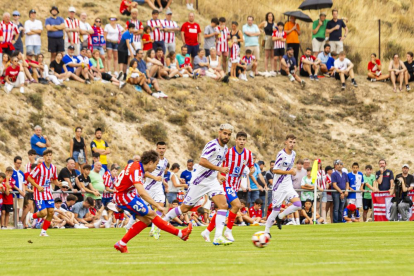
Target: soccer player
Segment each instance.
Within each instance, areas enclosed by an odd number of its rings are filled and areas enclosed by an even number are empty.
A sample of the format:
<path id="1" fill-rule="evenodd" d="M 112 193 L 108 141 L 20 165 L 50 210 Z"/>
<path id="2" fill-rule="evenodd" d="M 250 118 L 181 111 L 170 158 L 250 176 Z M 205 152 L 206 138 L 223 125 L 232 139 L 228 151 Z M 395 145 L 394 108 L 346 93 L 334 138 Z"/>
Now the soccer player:
<path id="1" fill-rule="evenodd" d="M 61 187 L 61 183 L 58 181 L 57 170 L 55 166 L 51 163 L 52 161 L 53 154 L 52 150 L 48 149 L 43 152 L 43 156 L 44 162 L 38 165 L 33 169 L 28 177 L 27 181 L 32 185 L 34 192 L 34 198 L 38 211 L 38 212 L 32 215 L 31 220 L 34 219 L 45 218 L 41 232 L 39 236 L 47 237 L 48 235 L 46 232 L 50 225 L 54 214 L 54 200 L 52 196 L 51 182 L 52 183 L 60 187 Z"/>
<path id="2" fill-rule="evenodd" d="M 250 168 L 251 175 L 254 171 L 254 166 L 252 152 L 244 147 L 247 141 L 247 134 L 244 132 L 238 132 L 236 136 L 236 146 L 230 149 L 225 156 L 225 159 L 223 163 L 223 167 L 229 167 L 229 172 L 225 176 L 226 178 L 223 183 L 226 194 L 228 206 L 230 207 L 228 218 L 227 227 L 224 233 L 224 237 L 228 240 L 234 242 L 234 238 L 232 234 L 232 230 L 237 214 L 241 208 L 241 203 L 237 195 L 240 187 L 241 178 L 245 168 L 246 167 Z M 210 242 L 210 233 L 215 227 L 217 214 L 215 214 L 211 220 L 209 226 L 201 234 L 206 242 Z"/>
<path id="3" fill-rule="evenodd" d="M 228 150 L 227 145 L 233 131 L 233 126 L 229 124 L 222 124 L 220 127 L 218 138 L 207 143 L 202 152 L 197 170 L 193 174 L 190 185 L 182 205 L 171 210 L 167 214 L 164 218 L 165 221 L 170 221 L 176 217 L 191 210 L 203 196 L 207 194 L 213 201 L 217 208 L 215 237 L 213 241 L 213 245 L 228 245 L 233 243 L 222 236 L 228 207 L 222 183 L 226 178 L 223 174 L 229 174 L 229 167 L 221 167 L 222 163 L 225 159 Z"/>
<path id="4" fill-rule="evenodd" d="M 292 176 L 296 174 L 296 168 L 294 168 L 294 163 L 296 154 L 293 149 L 296 143 L 296 137 L 292 134 L 286 135 L 285 144 L 285 148 L 277 154 L 276 161 L 273 170 L 274 175 L 273 182 L 273 198 L 272 203 L 273 209 L 266 222 L 265 232 L 270 234 L 270 229 L 276 219 L 277 227 L 281 230 L 284 217 L 292 213 L 301 209 L 301 201 L 296 191 L 293 189 Z M 293 204 L 287 208 L 282 212 L 279 211 L 284 200 L 289 201 Z"/>
<path id="5" fill-rule="evenodd" d="M 155 170 L 151 172 L 145 171 L 145 180 L 144 187 L 147 192 L 152 199 L 159 204 L 164 207 L 165 205 L 165 195 L 163 187 L 164 183 L 163 178 L 164 180 L 164 174 L 168 164 L 168 160 L 164 157 L 166 150 L 166 143 L 162 141 L 156 143 L 156 151 L 159 156 L 159 160 Z M 150 232 L 150 236 L 154 236 L 155 240 L 159 238 L 159 229 L 156 229 L 153 223 Z M 161 217 L 162 215 L 162 211 L 156 209 L 156 214 Z M 155 206 L 152 207 L 155 208 Z"/>
<path id="6" fill-rule="evenodd" d="M 144 188 L 143 179 L 146 171 L 152 173 L 156 168 L 159 161 L 159 156 L 157 152 L 153 150 L 144 152 L 141 158 L 141 162 L 133 162 L 127 165 L 123 171 L 118 175 L 118 181 L 115 185 L 116 191 L 114 195 L 114 200 L 118 207 L 129 212 L 134 217 L 138 220 L 128 231 L 123 238 L 114 245 L 114 248 L 122 253 L 128 253 L 126 244 L 148 226 L 151 222 L 161 229 L 179 237 L 183 240 L 186 241 L 191 233 L 192 229 L 191 223 L 186 229 L 182 230 L 177 229 L 167 222 L 161 219 L 153 210 L 149 209 L 145 202 L 149 203 L 161 212 L 165 209 L 160 204 L 154 201 Z"/>

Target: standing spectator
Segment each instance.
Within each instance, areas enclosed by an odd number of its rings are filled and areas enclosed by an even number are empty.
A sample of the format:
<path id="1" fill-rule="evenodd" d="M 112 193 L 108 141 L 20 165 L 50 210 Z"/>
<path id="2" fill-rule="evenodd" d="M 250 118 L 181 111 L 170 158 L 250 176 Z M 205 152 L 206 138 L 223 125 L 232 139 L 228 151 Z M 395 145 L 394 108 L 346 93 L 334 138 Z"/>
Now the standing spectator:
<path id="1" fill-rule="evenodd" d="M 43 156 L 43 152 L 49 147 L 51 146 L 51 143 L 47 136 L 43 136 L 42 133 L 42 128 L 38 125 L 37 124 L 34 128 L 34 134 L 31 138 L 30 142 L 31 144 L 31 148 L 35 150 L 37 155 L 39 156 Z"/>
<path id="2" fill-rule="evenodd" d="M 21 192 L 21 193 L 13 195 L 14 198 L 16 198 L 17 204 L 17 212 L 19 219 L 19 223 L 18 221 L 19 227 L 17 228 L 22 228 L 23 226 L 23 216 L 20 217 L 20 213 L 21 214 L 23 215 L 24 203 L 24 198 L 26 193 L 25 184 L 25 174 L 20 169 L 20 168 L 22 164 L 22 159 L 20 156 L 16 156 L 13 161 L 14 161 L 14 165 L 12 174 L 11 178 L 15 181 L 15 185 Z"/>
<path id="3" fill-rule="evenodd" d="M 2 29 L 2 35 L 3 39 L 2 44 L 2 49 L 3 53 L 9 55 L 7 56 L 12 56 L 13 53 L 15 48 L 13 46 L 16 42 L 17 36 L 18 38 L 19 31 L 18 27 L 10 21 L 10 13 L 6 12 L 3 15 L 3 20 L 0 24 L 0 28 Z"/>
<path id="4" fill-rule="evenodd" d="M 223 70 L 227 73 L 227 59 L 229 55 L 229 47 L 230 33 L 227 27 L 226 26 L 226 20 L 224 17 L 220 17 L 219 20 L 219 27 L 217 28 L 219 32 L 219 34 L 217 37 L 217 43 L 216 45 L 217 55 L 221 57 Z M 240 50 L 240 45 L 239 47 L 238 39 L 234 38 L 233 40 L 233 44 L 236 44 L 239 50 Z"/>
<path id="5" fill-rule="evenodd" d="M 51 16 L 45 20 L 45 25 L 47 30 L 48 42 L 48 50 L 51 54 L 51 61 L 55 60 L 56 55 L 58 52 L 65 53 L 65 48 L 63 36 L 64 35 L 63 31 L 65 28 L 65 21 L 62 17 L 58 16 L 59 12 L 58 8 L 53 5 L 50 11 Z"/>
<path id="6" fill-rule="evenodd" d="M 324 50 L 326 28 L 329 21 L 329 20 L 326 19 L 326 14 L 325 12 L 321 12 L 319 16 L 319 19 L 314 21 L 313 23 L 312 34 L 312 49 L 315 56 L 319 56 L 317 55 Z"/>
<path id="7" fill-rule="evenodd" d="M 406 68 L 404 62 L 401 61 L 398 54 L 394 54 L 393 58 L 394 59 L 390 61 L 388 70 L 390 73 L 391 77 L 391 81 L 393 85 L 393 91 L 397 93 L 396 82 L 397 80 L 399 83 L 399 88 L 400 92 L 402 92 L 402 88 L 407 69 Z"/>
<path id="8" fill-rule="evenodd" d="M 163 32 L 164 27 L 161 20 L 159 19 L 158 18 L 159 14 L 159 10 L 153 10 L 152 13 L 152 19 L 147 21 L 147 26 L 151 26 L 152 30 L 151 37 L 153 40 L 153 49 L 155 50 L 160 47 L 162 48 L 164 54 L 166 52 L 165 51 L 164 30 Z"/>
<path id="9" fill-rule="evenodd" d="M 287 48 L 291 47 L 294 51 L 294 55 L 296 63 L 295 65 L 298 66 L 297 61 L 298 63 L 299 50 L 300 46 L 299 37 L 301 34 L 300 28 L 299 24 L 296 23 L 296 17 L 294 16 L 290 16 L 289 21 L 285 23 L 285 25 L 284 29 L 287 35 L 286 39 L 287 47 Z"/>
<path id="10" fill-rule="evenodd" d="M 240 62 L 241 62 L 240 57 L 240 49 L 237 43 L 236 44 L 237 40 L 236 37 L 233 37 L 233 41 L 230 50 L 230 58 L 229 62 L 231 65 L 230 75 L 233 80 L 236 79 L 237 68 Z M 245 74 L 240 74 L 240 79 L 247 81 Z M 247 65 L 246 68 L 244 69 L 247 69 Z"/>
<path id="11" fill-rule="evenodd" d="M 36 159 L 36 155 L 37 155 L 35 150 L 31 149 L 28 151 L 28 155 L 29 163 L 26 164 L 25 169 L 25 173 L 27 173 L 31 171 L 31 165 L 34 164 L 35 164 Z"/>
<path id="12" fill-rule="evenodd" d="M 182 172 L 180 176 L 181 179 L 184 179 L 185 183 L 185 184 L 189 185 L 192 177 L 192 175 L 195 171 L 196 170 L 194 166 L 194 160 L 192 159 L 188 159 L 187 162 L 187 169 Z"/>
<path id="13" fill-rule="evenodd" d="M 238 22 L 234 21 L 232 21 L 231 26 L 230 36 L 230 40 L 233 41 L 233 37 L 235 36 L 237 37 L 237 41 L 240 48 L 241 48 L 241 43 L 244 43 L 244 37 L 242 31 L 238 29 Z"/>
<path id="14" fill-rule="evenodd" d="M 83 11 L 80 15 L 79 26 L 79 32 L 81 40 L 81 47 L 88 47 L 90 43 L 89 44 L 89 39 L 90 35 L 94 34 L 94 31 L 91 26 L 86 20 L 87 20 L 87 14 L 84 12 Z"/>
<path id="15" fill-rule="evenodd" d="M 100 54 L 100 57 L 105 65 L 105 68 L 107 68 L 108 64 L 106 61 L 105 56 L 106 44 L 104 30 L 102 27 L 102 21 L 99 17 L 95 19 L 94 24 L 92 27 L 93 31 L 93 35 L 92 33 L 90 37 L 91 39 L 91 44 L 93 48 L 93 51 L 98 50 Z"/>
<path id="16" fill-rule="evenodd" d="M 100 173 L 101 167 L 102 169 L 102 165 L 100 162 L 96 162 L 93 169 L 90 173 L 89 175 L 91 182 L 87 189 L 91 190 L 94 194 L 86 194 L 86 196 L 89 196 L 95 199 L 96 204 L 96 208 L 100 208 L 102 204 L 102 195 L 105 190 L 105 186 L 103 181 L 103 177 Z"/>
<path id="17" fill-rule="evenodd" d="M 338 11 L 334 9 L 332 12 L 333 19 L 327 23 L 326 29 L 326 33 L 329 34 L 329 42 L 331 46 L 331 50 L 332 52 L 336 52 L 338 53 L 343 51 L 343 42 L 347 36 L 348 32 L 348 29 L 346 25 L 342 19 L 338 19 Z M 346 29 L 345 30 L 345 34 L 343 36 L 342 33 L 342 28 Z"/>
<path id="18" fill-rule="evenodd" d="M 414 81 L 414 69 L 413 56 L 414 56 L 413 52 L 409 51 L 411 52 L 407 52 L 406 59 L 407 57 L 407 61 L 404 62 L 404 64 L 406 68 L 405 79 L 406 87 L 407 91 L 409 91 L 411 90 L 409 85 L 409 81 L 410 82 Z"/>
<path id="19" fill-rule="evenodd" d="M 91 182 L 91 180 L 89 176 L 92 169 L 92 168 L 90 165 L 86 164 L 83 168 L 82 173 L 78 176 L 76 178 L 76 185 L 78 188 L 78 190 L 82 192 L 82 193 L 76 194 L 77 200 L 77 202 L 83 201 L 84 198 L 83 193 L 88 192 L 91 193 L 93 193 L 89 186 Z"/>
<path id="20" fill-rule="evenodd" d="M 106 41 L 107 57 L 106 61 L 107 63 L 105 67 L 109 70 L 108 74 L 111 74 L 111 69 L 113 68 L 115 77 L 118 78 L 118 45 L 124 29 L 121 25 L 117 23 L 117 16 L 113 14 L 109 17 L 110 23 L 105 26 L 104 31 L 104 40 Z M 113 61 L 113 67 L 110 66 Z"/>
<path id="21" fill-rule="evenodd" d="M 400 213 L 402 221 L 409 221 L 411 216 L 410 211 L 412 204 L 411 198 L 408 196 L 408 192 L 414 190 L 414 176 L 411 174 L 409 174 L 409 164 L 404 164 L 402 168 L 402 173 L 398 174 L 395 178 L 395 182 L 399 181 L 401 184 L 394 186 L 394 189 L 391 195 L 395 195 L 394 196 L 391 201 L 392 203 L 390 210 L 390 221 L 398 221 L 398 213 Z"/>
<path id="22" fill-rule="evenodd" d="M 319 81 L 318 76 L 319 69 L 320 67 L 320 63 L 321 61 L 314 56 L 312 55 L 312 51 L 309 47 L 305 50 L 305 54 L 301 57 L 300 64 L 300 75 L 304 77 L 309 77 L 311 81 L 316 80 L 314 81 Z"/>
<path id="23" fill-rule="evenodd" d="M 247 24 L 243 25 L 242 29 L 245 45 L 245 49 L 250 49 L 257 60 L 260 60 L 260 52 L 259 41 L 260 31 L 259 27 L 255 24 L 253 24 L 254 20 L 254 16 L 248 16 L 247 19 Z"/>
<path id="24" fill-rule="evenodd" d="M 176 41 L 175 32 L 180 30 L 179 26 L 178 26 L 177 22 L 173 21 L 172 18 L 172 11 L 167 9 L 166 16 L 166 20 L 165 18 L 162 22 L 164 29 L 164 34 L 165 38 L 164 39 L 166 51 L 167 49 L 169 53 L 171 52 L 175 52 L 176 48 Z"/>
<path id="25" fill-rule="evenodd" d="M 26 53 L 33 51 L 35 55 L 39 55 L 41 50 L 41 38 L 40 36 L 42 32 L 43 28 L 42 23 L 41 21 L 36 19 L 36 11 L 33 9 L 29 11 L 29 20 L 26 21 L 24 25 L 25 32 L 26 36 L 25 41 L 26 49 Z"/>
<path id="26" fill-rule="evenodd" d="M 82 135 L 82 127 L 76 127 L 75 132 L 75 136 L 71 139 L 70 144 L 70 156 L 74 159 L 76 163 L 75 167 L 78 171 L 82 166 L 83 164 L 87 164 L 88 163 L 87 156 L 87 149 L 86 144 L 84 138 L 80 135 Z"/>
<path id="27" fill-rule="evenodd" d="M 342 222 L 342 216 L 345 203 L 345 200 L 348 195 L 349 184 L 348 175 L 342 172 L 343 164 L 342 160 L 335 160 L 334 165 L 335 171 L 332 173 L 331 180 L 333 188 L 338 192 L 332 192 L 333 202 L 333 223 L 338 223 Z"/>
<path id="28" fill-rule="evenodd" d="M 285 76 L 289 76 L 288 77 L 291 82 L 295 81 L 295 80 L 301 84 L 302 88 L 304 88 L 306 84 L 306 82 L 299 77 L 297 73 L 297 64 L 296 60 L 294 56 L 294 50 L 292 47 L 288 47 L 286 53 L 283 57 L 281 61 L 281 75 Z"/>
<path id="29" fill-rule="evenodd" d="M 359 87 L 358 86 L 354 78 L 354 70 L 353 72 L 354 65 L 350 60 L 346 58 L 345 52 L 340 52 L 339 54 L 339 58 L 334 62 L 335 72 L 335 79 L 341 81 L 341 90 L 345 90 L 346 87 L 345 82 L 348 77 L 351 77 L 351 81 L 354 86 L 355 87 Z"/>
<path id="30" fill-rule="evenodd" d="M 303 158 L 303 168 L 306 170 L 311 167 L 311 162 L 309 158 L 305 158 L 304 160 Z"/>
<path id="31" fill-rule="evenodd" d="M 302 205 L 303 207 L 305 203 L 308 199 L 312 201 L 313 203 L 314 197 L 314 183 L 312 183 L 312 179 L 311 174 L 312 168 L 307 168 L 307 175 L 304 177 L 303 178 L 301 182 L 301 189 L 307 190 L 309 191 L 302 191 L 301 193 L 301 197 Z"/>
<path id="32" fill-rule="evenodd" d="M 380 159 L 379 164 L 380 170 L 376 172 L 376 175 L 375 190 L 382 191 L 389 191 L 390 194 L 393 194 L 394 188 L 394 175 L 392 171 L 386 168 L 387 163 L 385 159 Z"/>
<path id="33" fill-rule="evenodd" d="M 132 31 L 135 29 L 135 25 L 132 23 L 128 25 L 128 30 L 122 34 L 121 39 L 119 43 L 118 50 L 118 62 L 120 71 L 118 76 L 118 80 L 122 81 L 122 76 L 124 77 L 123 80 L 126 81 L 126 73 L 128 65 L 128 61 L 129 57 L 128 53 L 136 53 L 134 52 L 138 49 L 135 49 L 132 43 L 133 39 L 133 35 Z"/>
<path id="34" fill-rule="evenodd" d="M 374 187 L 375 179 L 375 175 L 372 174 L 372 166 L 368 164 L 365 168 L 364 182 L 366 182 L 359 188 L 363 191 L 369 191 L 363 193 L 363 221 L 367 223 L 367 217 L 369 208 L 370 209 L 372 209 L 372 198 L 371 191 L 375 193 Z"/>
<path id="35" fill-rule="evenodd" d="M 364 176 L 363 178 L 363 173 L 359 171 L 359 164 L 355 162 L 355 163 L 352 164 L 352 172 L 349 172 L 348 175 L 350 190 L 353 191 L 360 191 L 360 189 L 363 183 L 365 183 Z M 348 203 L 351 204 L 355 204 L 358 209 L 362 207 L 362 197 L 361 193 L 357 193 L 351 192 L 348 196 Z"/>
<path id="36" fill-rule="evenodd" d="M 143 32 L 142 40 L 143 46 L 142 50 L 147 51 L 153 48 L 153 39 L 151 38 L 152 28 L 149 26 L 145 26 Z"/>
<path id="37" fill-rule="evenodd" d="M 204 49 L 207 57 L 211 56 L 210 55 L 210 48 L 215 47 L 216 37 L 218 37 L 220 33 L 219 29 L 216 27 L 219 25 L 219 21 L 217 17 L 215 17 L 211 19 L 211 23 L 205 27 L 204 32 Z"/>
<path id="38" fill-rule="evenodd" d="M 14 56 L 11 60 L 11 65 L 7 67 L 4 74 L 5 76 L 4 80 L 5 80 L 4 90 L 6 93 L 10 93 L 13 88 L 20 88 L 20 93 L 24 93 L 24 88 L 25 78 L 23 70 L 23 67 L 20 66 L 18 62 L 18 57 Z"/>
<path id="39" fill-rule="evenodd" d="M 368 64 L 368 78 L 372 81 L 380 81 L 385 80 L 389 78 L 389 74 L 387 74 L 383 75 L 381 71 L 382 66 L 380 61 L 377 57 L 375 53 L 371 53 L 371 58 Z M 410 89 L 408 85 L 407 90 L 408 92 Z"/>
<path id="40" fill-rule="evenodd" d="M 177 175 L 180 169 L 180 165 L 178 163 L 174 163 L 171 167 L 171 172 L 170 179 L 168 182 L 168 191 L 167 198 L 170 205 L 172 205 L 172 202 L 177 199 L 178 192 L 183 189 L 187 189 L 189 185 L 185 184 L 182 184 L 180 180 Z"/>
<path id="41" fill-rule="evenodd" d="M 141 43 L 141 38 L 143 34 L 143 30 L 144 28 L 142 22 L 138 20 L 138 10 L 134 8 L 134 9 L 131 10 L 131 19 L 126 22 L 126 29 L 129 29 L 129 24 L 134 24 L 135 26 L 136 27 L 132 30 L 133 38 L 132 43 L 133 49 L 137 50 L 143 48 L 143 46 Z M 132 57 L 136 55 L 136 51 L 132 52 L 134 53 L 129 53 L 129 56 Z"/>
<path id="42" fill-rule="evenodd" d="M 268 171 L 265 171 L 264 175 L 263 176 L 266 182 L 267 186 L 268 194 L 267 192 L 268 197 L 268 201 L 267 199 L 268 205 L 272 202 L 272 196 L 273 180 L 274 176 L 273 169 L 275 162 L 273 159 L 271 162 L 270 160 L 270 167 Z"/>
<path id="43" fill-rule="evenodd" d="M 281 21 L 277 23 L 277 28 L 273 33 L 272 37 L 273 45 L 274 66 L 274 71 L 275 69 L 276 73 L 281 74 L 281 60 L 285 54 L 285 45 L 287 36 L 285 32 L 284 31 L 284 25 Z M 279 62 L 279 67 L 278 64 L 278 60 Z"/>
<path id="44" fill-rule="evenodd" d="M 293 187 L 295 190 L 301 189 L 301 184 L 302 180 L 307 174 L 307 170 L 303 168 L 304 161 L 302 159 L 298 159 L 296 162 L 296 175 L 292 175 L 292 179 Z M 299 191 L 295 191 L 297 192 L 299 197 L 301 196 L 301 192 Z"/>
<path id="45" fill-rule="evenodd" d="M 268 12 L 265 17 L 265 20 L 261 23 L 258 25 L 259 29 L 263 29 L 265 34 L 265 42 L 264 46 L 265 52 L 265 58 L 264 62 L 265 74 L 270 74 L 270 76 L 276 76 L 276 71 L 275 73 L 276 68 L 274 66 L 274 43 L 272 38 L 273 34 L 273 32 L 277 30 L 274 14 L 272 12 Z M 268 67 L 269 62 L 271 63 L 271 71 Z"/>
<path id="46" fill-rule="evenodd" d="M 333 203 L 332 192 L 327 192 L 327 196 L 326 211 L 325 213 L 322 213 L 322 215 L 325 220 L 326 223 L 327 221 L 327 214 L 331 215 L 330 216 L 330 222 L 333 223 Z M 332 187 L 331 176 L 333 172 L 333 168 L 331 166 L 327 166 L 326 168 L 325 166 L 326 182 L 326 189 L 332 189 Z"/>
<path id="47" fill-rule="evenodd" d="M 15 187 L 15 182 L 12 178 L 13 169 L 11 167 L 7 167 L 6 169 L 6 173 L 0 173 L 0 177 L 2 188 L 3 198 L 3 202 L 1 210 L 1 228 L 2 230 L 7 229 L 7 228 L 9 221 L 10 213 L 14 212 L 13 201 L 13 196 L 11 192 L 12 192 Z"/>
<path id="48" fill-rule="evenodd" d="M 249 201 L 248 199 L 249 206 L 251 206 L 252 207 L 256 200 L 261 198 L 259 198 L 260 191 L 263 191 L 263 188 L 258 184 L 258 180 L 259 176 L 260 178 L 263 183 L 265 182 L 262 175 L 261 176 L 260 167 L 258 163 L 256 163 L 257 157 L 257 155 L 253 153 L 254 171 L 252 175 L 249 175 L 250 181 L 249 179 L 248 188 L 249 192 L 248 197 Z"/>
<path id="49" fill-rule="evenodd" d="M 193 60 L 195 56 L 197 56 L 199 48 L 201 44 L 202 40 L 201 29 L 198 23 L 194 22 L 194 17 L 195 17 L 194 13 L 190 12 L 188 16 L 188 21 L 183 24 L 180 31 L 181 31 L 181 37 L 184 45 L 188 46 L 187 47 L 188 52 Z"/>
<path id="50" fill-rule="evenodd" d="M 75 14 L 76 10 L 74 7 L 70 7 L 69 10 L 69 16 L 65 21 L 65 49 L 67 49 L 70 45 L 74 46 L 75 50 L 75 56 L 78 56 L 80 53 L 80 41 L 79 37 L 80 31 L 80 24 L 79 20 L 75 18 Z"/>
<path id="51" fill-rule="evenodd" d="M 319 193 L 320 199 L 321 200 L 317 200 L 317 203 L 316 208 L 318 214 L 320 209 L 323 219 L 326 224 L 326 214 L 327 196 L 327 192 L 324 190 L 328 189 L 328 184 L 326 180 L 326 176 L 325 171 L 322 166 L 321 160 L 319 158 L 318 160 L 318 169 L 316 181 L 317 188 L 323 193 Z"/>
<path id="52" fill-rule="evenodd" d="M 106 171 L 104 175 L 103 176 L 103 180 L 105 188 L 105 189 L 102 196 L 102 203 L 105 207 L 108 203 L 112 202 L 114 191 L 114 186 L 117 182 L 118 170 L 121 168 L 115 163 L 111 165 L 111 171 Z"/>
<path id="53" fill-rule="evenodd" d="M 107 157 L 111 152 L 111 151 L 107 142 L 105 142 L 102 138 L 102 129 L 98 127 L 95 131 L 95 138 L 91 143 L 91 152 L 94 153 L 96 152 L 100 154 L 100 161 L 102 165 L 106 172 L 108 170 L 107 166 L 108 162 L 107 161 Z"/>
<path id="54" fill-rule="evenodd" d="M 23 54 L 24 53 L 24 49 L 22 39 L 25 33 L 25 30 L 23 24 L 19 21 L 20 17 L 21 16 L 19 10 L 18 12 L 17 10 L 12 13 L 13 17 L 13 21 L 12 22 L 18 29 L 18 34 L 16 38 L 15 37 L 15 41 L 14 45 L 15 51 L 18 51 Z"/>

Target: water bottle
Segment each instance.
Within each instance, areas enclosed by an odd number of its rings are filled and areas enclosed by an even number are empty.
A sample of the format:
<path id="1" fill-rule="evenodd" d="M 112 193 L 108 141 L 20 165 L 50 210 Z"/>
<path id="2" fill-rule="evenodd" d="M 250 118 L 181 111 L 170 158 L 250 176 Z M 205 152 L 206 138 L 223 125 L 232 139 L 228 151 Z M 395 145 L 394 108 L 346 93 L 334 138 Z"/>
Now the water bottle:
<path id="1" fill-rule="evenodd" d="M 84 156 L 84 152 L 81 148 L 78 158 L 78 162 L 79 164 L 83 164 L 85 159 Z"/>

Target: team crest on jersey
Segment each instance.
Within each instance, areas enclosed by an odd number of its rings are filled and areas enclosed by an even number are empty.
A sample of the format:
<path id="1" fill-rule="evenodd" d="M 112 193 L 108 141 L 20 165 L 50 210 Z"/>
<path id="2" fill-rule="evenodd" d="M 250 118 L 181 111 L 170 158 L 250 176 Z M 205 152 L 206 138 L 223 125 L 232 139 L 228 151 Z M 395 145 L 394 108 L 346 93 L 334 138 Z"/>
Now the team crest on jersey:
<path id="1" fill-rule="evenodd" d="M 216 159 L 216 160 L 220 161 L 224 158 L 220 155 L 218 155 Z"/>
<path id="2" fill-rule="evenodd" d="M 157 166 L 156 169 L 157 170 L 161 170 L 161 166 Z"/>
<path id="3" fill-rule="evenodd" d="M 235 167 L 234 170 L 235 173 L 238 174 L 240 173 L 241 168 L 239 167 Z"/>
<path id="4" fill-rule="evenodd" d="M 283 162 L 283 167 L 288 167 L 289 165 L 289 163 L 287 162 Z"/>

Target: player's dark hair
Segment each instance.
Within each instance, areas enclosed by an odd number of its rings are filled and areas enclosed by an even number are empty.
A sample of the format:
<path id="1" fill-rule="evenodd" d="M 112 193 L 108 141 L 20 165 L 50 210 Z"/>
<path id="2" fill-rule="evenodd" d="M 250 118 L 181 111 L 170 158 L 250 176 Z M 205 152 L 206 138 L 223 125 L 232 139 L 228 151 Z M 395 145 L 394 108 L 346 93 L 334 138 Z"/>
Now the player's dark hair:
<path id="1" fill-rule="evenodd" d="M 203 214 L 205 213 L 205 211 L 203 207 L 199 207 L 197 210 L 198 213 Z"/>
<path id="2" fill-rule="evenodd" d="M 95 135 L 98 131 L 102 132 L 102 129 L 101 128 L 97 128 L 95 131 Z"/>
<path id="3" fill-rule="evenodd" d="M 226 18 L 224 17 L 220 17 L 219 20 L 219 22 L 223 22 L 222 23 L 226 22 Z"/>
<path id="4" fill-rule="evenodd" d="M 159 156 L 157 152 L 153 150 L 149 150 L 144 152 L 141 157 L 141 163 L 145 165 L 152 161 L 152 162 L 156 163 L 159 159 Z"/>
<path id="5" fill-rule="evenodd" d="M 162 47 L 158 47 L 157 49 L 156 47 L 156 52 L 162 51 L 163 53 L 163 48 Z"/>
<path id="6" fill-rule="evenodd" d="M 310 202 L 312 204 L 313 203 L 311 199 L 308 199 L 304 202 Z"/>
<path id="7" fill-rule="evenodd" d="M 66 199 L 66 202 L 71 201 L 77 201 L 78 199 L 75 195 L 71 194 L 72 195 L 68 195 Z"/>
<path id="8" fill-rule="evenodd" d="M 28 153 L 29 156 L 33 155 L 37 155 L 36 151 L 34 149 L 30 149 L 28 152 Z"/>
<path id="9" fill-rule="evenodd" d="M 246 54 L 252 54 L 252 50 L 251 49 L 247 49 L 246 52 Z"/>
<path id="10" fill-rule="evenodd" d="M 355 161 L 352 165 L 352 167 L 357 166 L 359 169 L 359 164 L 356 162 Z"/>
<path id="11" fill-rule="evenodd" d="M 62 199 L 60 198 L 55 198 L 54 202 L 57 203 L 62 203 Z"/>
<path id="12" fill-rule="evenodd" d="M 406 53 L 411 56 L 413 58 L 414 55 L 413 52 L 410 51 Z"/>
<path id="13" fill-rule="evenodd" d="M 243 137 L 247 139 L 247 133 L 246 133 L 242 131 L 238 132 L 236 135 L 236 139 L 240 137 Z"/>
<path id="14" fill-rule="evenodd" d="M 1 172 L 0 174 L 0 178 L 5 179 L 6 177 L 5 173 Z"/>
<path id="15" fill-rule="evenodd" d="M 176 203 L 179 204 L 179 201 L 178 200 L 174 200 L 173 199 L 172 204 Z"/>
<path id="16" fill-rule="evenodd" d="M 219 19 L 216 17 L 215 17 L 211 19 L 211 23 L 216 23 L 214 24 L 219 25 Z"/>
<path id="17" fill-rule="evenodd" d="M 98 152 L 94 152 L 92 155 L 93 158 L 100 158 L 100 153 Z"/>
<path id="18" fill-rule="evenodd" d="M 87 164 L 83 166 L 83 170 L 92 170 L 92 166 Z"/>
<path id="19" fill-rule="evenodd" d="M 254 204 L 261 205 L 263 204 L 263 201 L 259 198 L 255 200 Z"/>
<path id="20" fill-rule="evenodd" d="M 53 151 L 51 149 L 47 149 L 43 152 L 43 156 L 45 156 L 49 154 L 53 154 Z"/>
<path id="21" fill-rule="evenodd" d="M 167 145 L 166 142 L 162 141 L 160 141 L 156 143 L 156 146 L 162 145 L 160 146 Z"/>
<path id="22" fill-rule="evenodd" d="M 292 134 L 288 134 L 286 137 L 285 141 L 286 139 L 286 141 L 290 139 L 293 140 L 297 139 L 296 138 L 296 136 Z"/>
<path id="23" fill-rule="evenodd" d="M 331 47 L 330 44 L 328 44 L 328 43 L 324 45 L 324 49 L 327 47 Z"/>
<path id="24" fill-rule="evenodd" d="M 177 163 L 173 163 L 171 167 L 171 170 L 173 170 L 177 168 L 179 169 L 180 167 L 181 166 Z"/>
<path id="25" fill-rule="evenodd" d="M 85 202 L 89 204 L 90 206 L 94 206 L 95 203 L 93 198 L 91 197 L 87 197 L 85 200 Z"/>
<path id="26" fill-rule="evenodd" d="M 14 158 L 14 162 L 15 164 L 17 160 L 18 160 L 22 161 L 22 157 L 18 156 L 17 156 L 15 157 Z"/>
<path id="27" fill-rule="evenodd" d="M 309 51 L 307 50 L 312 51 L 312 49 L 308 48 L 306 48 L 306 51 Z"/>
<path id="28" fill-rule="evenodd" d="M 371 165 L 367 165 L 366 164 L 365 169 L 369 169 L 372 170 L 372 166 Z"/>

